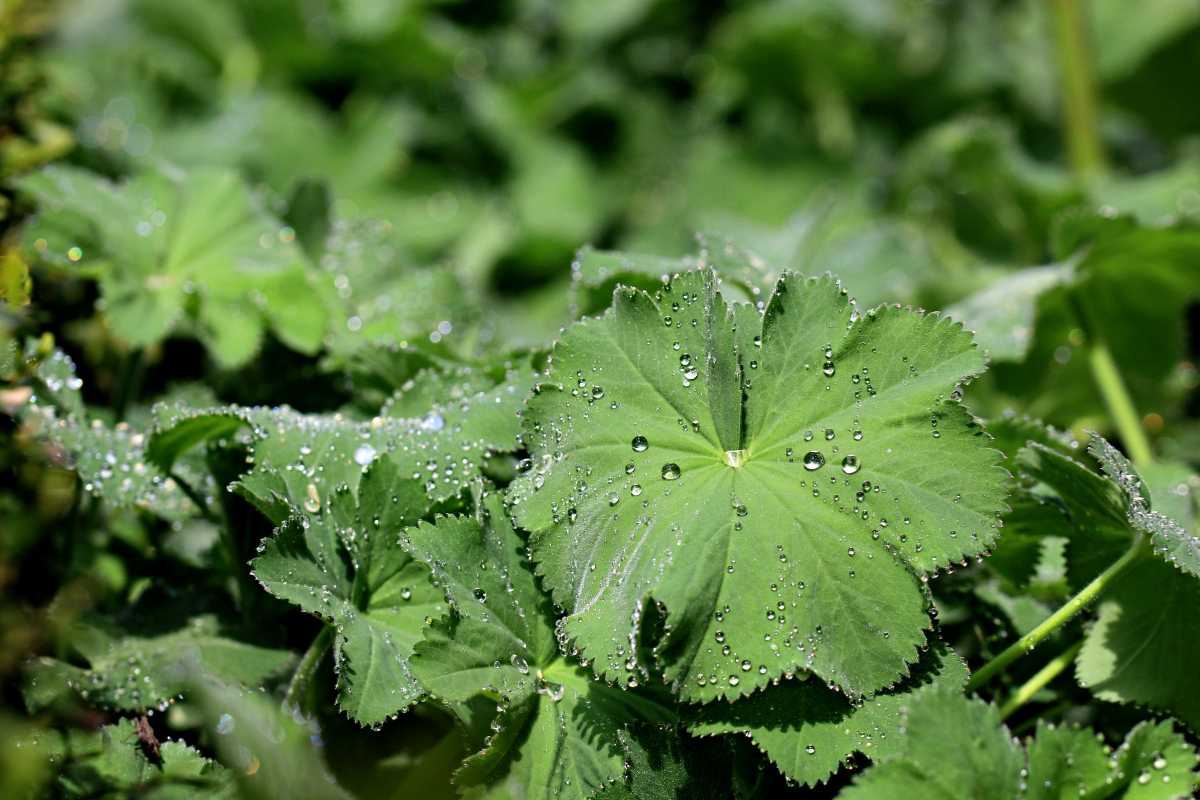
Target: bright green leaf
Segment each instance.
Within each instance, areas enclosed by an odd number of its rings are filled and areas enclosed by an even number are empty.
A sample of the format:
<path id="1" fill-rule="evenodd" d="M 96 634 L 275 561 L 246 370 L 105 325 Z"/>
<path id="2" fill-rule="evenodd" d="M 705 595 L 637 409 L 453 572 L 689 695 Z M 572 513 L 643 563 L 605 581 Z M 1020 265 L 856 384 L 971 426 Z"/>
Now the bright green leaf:
<path id="1" fill-rule="evenodd" d="M 808 669 L 852 694 L 873 693 L 896 682 L 916 658 L 930 624 L 917 573 L 929 573 L 979 553 L 991 545 L 1004 497 L 1005 474 L 975 422 L 956 401 L 958 384 L 983 370 L 983 358 L 962 328 L 939 316 L 885 307 L 857 318 L 843 290 L 831 279 L 781 278 L 763 314 L 746 305 L 727 307 L 710 272 L 683 273 L 656 296 L 620 289 L 609 313 L 570 328 L 555 349 L 549 378 L 525 410 L 525 438 L 534 468 L 517 483 L 513 503 L 518 523 L 532 532 L 538 570 L 567 614 L 563 629 L 602 675 L 614 681 L 639 665 L 632 645 L 647 601 L 665 605 L 667 634 L 657 647 L 668 678 L 687 699 L 745 695 L 789 670 Z"/>

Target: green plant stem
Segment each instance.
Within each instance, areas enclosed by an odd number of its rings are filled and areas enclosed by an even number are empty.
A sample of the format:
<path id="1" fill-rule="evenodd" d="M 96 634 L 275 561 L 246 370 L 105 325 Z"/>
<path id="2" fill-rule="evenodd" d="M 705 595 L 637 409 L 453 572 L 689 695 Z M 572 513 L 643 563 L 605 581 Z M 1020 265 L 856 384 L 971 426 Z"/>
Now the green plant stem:
<path id="1" fill-rule="evenodd" d="M 1001 707 L 1000 712 L 1001 719 L 1006 719 L 1027 702 L 1038 692 L 1053 680 L 1073 662 L 1083 644 L 1082 639 L 1054 658 L 1025 683 L 1017 689 Z"/>
<path id="2" fill-rule="evenodd" d="M 315 638 L 302 657 L 288 685 L 283 701 L 285 708 L 300 708 L 309 686 L 323 658 L 332 645 L 334 628 L 327 624 Z"/>
<path id="3" fill-rule="evenodd" d="M 1088 41 L 1082 0 L 1051 0 L 1057 57 L 1059 62 L 1064 123 L 1069 154 L 1073 170 L 1081 177 L 1087 177 L 1104 171 L 1106 165 L 1104 153 L 1098 131 L 1098 101 L 1092 60 Z"/>
<path id="4" fill-rule="evenodd" d="M 1045 620 L 975 672 L 967 683 L 966 689 L 968 693 L 978 690 L 1014 660 L 1029 652 L 1077 614 L 1105 591 L 1123 571 L 1141 555 L 1145 541 L 1139 536 L 1129 550 Z"/>
<path id="5" fill-rule="evenodd" d="M 1111 417 L 1135 465 L 1143 466 L 1153 461 L 1151 447 L 1129 393 L 1106 342 L 1093 335 L 1089 350 L 1089 360 L 1092 373 Z"/>
<path id="6" fill-rule="evenodd" d="M 129 405 L 135 397 L 139 394 L 144 372 L 144 351 L 140 348 L 134 348 L 127 353 L 122 364 L 113 399 L 113 406 L 114 420 L 119 421 L 124 420 Z"/>
<path id="7" fill-rule="evenodd" d="M 171 471 L 168 476 L 193 503 L 198 509 L 203 517 L 210 522 L 217 523 L 220 521 L 196 489 L 187 481 L 175 471 Z"/>

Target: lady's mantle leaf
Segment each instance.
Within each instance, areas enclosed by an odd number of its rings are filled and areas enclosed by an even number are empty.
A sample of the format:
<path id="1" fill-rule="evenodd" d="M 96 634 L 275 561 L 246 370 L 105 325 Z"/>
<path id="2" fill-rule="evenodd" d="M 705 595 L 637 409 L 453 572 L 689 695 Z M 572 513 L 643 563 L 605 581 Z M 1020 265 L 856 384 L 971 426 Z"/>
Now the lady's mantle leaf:
<path id="1" fill-rule="evenodd" d="M 1014 798 L 1020 796 L 1020 772 L 1024 765 L 1023 754 L 1001 723 L 997 709 L 976 699 L 965 699 L 957 688 L 934 686 L 920 691 L 902 711 L 894 734 L 902 738 L 897 754 L 880 761 L 857 778 L 854 785 L 842 794 L 848 800 L 870 800 L 874 798 L 917 797 L 950 800 L 973 798 Z"/>
<path id="2" fill-rule="evenodd" d="M 338 670 L 340 708 L 362 724 L 376 724 L 409 705 L 421 692 L 409 669 L 408 659 L 427 619 L 442 613 L 436 590 L 429 583 L 427 569 L 400 548 L 397 536 L 403 527 L 416 521 L 426 510 L 422 486 L 401 473 L 390 460 L 379 459 L 364 473 L 357 487 L 357 504 L 348 487 L 335 493 L 318 513 L 291 516 L 262 546 L 261 553 L 252 563 L 253 573 L 267 591 L 327 620 L 337 628 L 336 663 Z"/>
<path id="3" fill-rule="evenodd" d="M 1200 538 L 1175 519 L 1153 510 L 1142 480 L 1127 458 L 1101 437 L 1094 436 L 1088 450 L 1099 462 L 1102 469 L 1123 491 L 1126 502 L 1126 511 L 1130 525 L 1150 538 L 1155 552 L 1172 565 L 1196 578 L 1200 578 Z M 1181 510 L 1194 515 L 1194 504 L 1184 503 Z M 1189 490 L 1185 481 L 1183 485 L 1185 493 Z M 1164 487 L 1164 495 L 1169 491 Z"/>
<path id="4" fill-rule="evenodd" d="M 666 634 L 656 649 L 676 687 L 694 701 L 745 694 L 788 671 L 806 668 L 852 694 L 871 693 L 896 682 L 916 658 L 930 623 L 917 576 L 986 550 L 993 540 L 1007 477 L 980 431 L 956 401 L 958 383 L 984 370 L 983 358 L 962 328 L 939 316 L 883 307 L 855 320 L 853 306 L 833 279 L 781 278 L 762 314 L 749 305 L 727 307 L 710 271 L 680 274 L 657 297 L 622 288 L 605 316 L 572 326 L 555 349 L 549 379 L 527 406 L 524 435 L 535 465 L 514 487 L 515 518 L 534 535 L 535 557 L 556 602 L 566 609 L 565 632 L 610 681 L 645 670 L 635 658 L 639 621 L 648 598 L 666 606 Z"/>
<path id="5" fill-rule="evenodd" d="M 360 423 L 340 415 L 308 415 L 285 410 L 253 409 L 248 417 L 254 428 L 254 468 L 241 479 L 235 488 L 277 523 L 292 513 L 315 513 L 337 487 L 346 486 L 355 492 L 364 467 L 378 456 L 394 463 L 402 474 L 420 483 L 433 503 L 462 495 L 479 476 L 479 466 L 488 454 L 516 450 L 519 427 L 518 414 L 533 376 L 529 370 L 517 370 L 487 390 L 448 397 L 417 416 L 398 418 L 385 414 Z M 222 409 L 203 413 L 222 414 Z"/>
<path id="6" fill-rule="evenodd" d="M 22 180 L 21 187 L 36 198 L 49 215 L 30 229 L 36 250 L 67 265 L 77 262 L 99 279 L 107 317 L 115 333 L 130 343 L 143 346 L 159 342 L 191 316 L 194 329 L 221 365 L 241 365 L 253 356 L 267 326 L 289 346 L 310 354 L 320 348 L 328 313 L 310 277 L 303 254 L 280 223 L 265 211 L 235 172 L 207 168 L 186 174 L 166 169 L 146 172 L 118 186 L 85 171 L 55 165 Z"/>
<path id="7" fill-rule="evenodd" d="M 34 711 L 50 704 L 66 690 L 72 690 L 86 701 L 97 706 L 124 711 L 143 711 L 157 707 L 166 708 L 185 688 L 193 672 L 234 684 L 256 687 L 268 679 L 282 675 L 295 661 L 292 652 L 255 645 L 239 638 L 213 614 L 200 614 L 178 623 L 179 606 L 160 607 L 148 613 L 143 610 L 122 621 L 121 627 L 100 620 L 72 625 L 69 640 L 88 665 L 84 668 L 46 657 L 30 663 L 24 692 L 27 705 Z"/>
<path id="8" fill-rule="evenodd" d="M 1194 610 L 1200 605 L 1200 581 L 1196 577 L 1200 542 L 1195 533 L 1194 479 L 1189 470 L 1160 464 L 1146 470 L 1145 481 L 1119 452 L 1097 435 L 1087 448 L 1105 475 L 1078 460 L 1040 444 L 1032 443 L 1018 453 L 1017 463 L 1029 486 L 1025 491 L 1031 496 L 1061 510 L 1064 525 L 1047 529 L 1067 537 L 1068 576 L 1074 589 L 1083 586 L 1128 549 L 1139 535 L 1149 538 L 1151 547 L 1113 582 L 1099 607 L 1097 622 L 1090 628 L 1076 665 L 1078 680 L 1104 700 L 1145 704 L 1166 709 L 1192 727 L 1200 728 L 1200 702 L 1195 691 L 1193 671 L 1187 667 L 1200 659 L 1200 626 Z"/>
<path id="9" fill-rule="evenodd" d="M 1130 523 L 1151 536 L 1154 549 L 1163 559 L 1146 556 L 1118 580 L 1100 605 L 1097 621 L 1089 631 L 1075 668 L 1079 681 L 1104 700 L 1142 704 L 1168 710 L 1194 730 L 1200 730 L 1200 695 L 1196 693 L 1194 664 L 1200 661 L 1200 623 L 1195 610 L 1200 607 L 1200 582 L 1193 572 L 1197 524 L 1195 479 L 1188 470 L 1157 465 L 1145 471 L 1145 483 L 1128 481 L 1129 492 L 1152 498 L 1155 508 L 1171 512 L 1171 518 L 1131 501 Z M 1105 461 L 1105 470 L 1121 468 Z M 1181 550 L 1179 542 L 1194 543 Z"/>
<path id="10" fill-rule="evenodd" d="M 456 614 L 450 619 L 427 630 L 412 659 L 413 673 L 436 699 L 459 704 L 482 694 L 499 700 L 499 714 L 485 749 L 468 760 L 458 775 L 458 782 L 529 798 L 587 798 L 608 783 L 622 779 L 624 758 L 618 734 L 623 725 L 639 719 L 655 722 L 672 721 L 672 713 L 643 691 L 621 689 L 593 680 L 586 670 L 569 664 L 558 652 L 552 616 L 523 557 L 525 544 L 513 530 L 501 504 L 495 497 L 485 502 L 481 520 L 453 516 L 408 530 L 406 547 L 428 563 Z"/>
<path id="11" fill-rule="evenodd" d="M 74 361 L 63 352 L 56 350 L 38 363 L 34 372 L 36 390 L 23 410 L 22 420 L 50 442 L 50 457 L 71 466 L 78 474 L 84 490 L 114 507 L 136 507 L 172 520 L 185 519 L 196 514 L 197 506 L 179 487 L 167 468 L 159 468 L 149 456 L 146 433 L 123 421 L 112 425 L 90 415 L 82 400 L 83 381 L 77 376 Z M 187 475 L 204 494 L 216 493 L 210 476 L 199 470 L 187 470 Z"/>
<path id="12" fill-rule="evenodd" d="M 895 754 L 880 760 L 840 796 L 850 800 L 914 797 L 956 800 L 1023 797 L 1032 800 L 1060 800 L 1083 797 L 1128 798 L 1142 800 L 1173 800 L 1192 796 L 1196 780 L 1197 754 L 1184 738 L 1172 730 L 1170 722 L 1138 724 L 1113 753 L 1087 728 L 1057 728 L 1040 722 L 1026 753 L 1001 723 L 996 708 L 946 687 L 935 685 L 914 695 L 896 732 L 901 741 Z"/>
<path id="13" fill-rule="evenodd" d="M 182 742 L 168 741 L 150 755 L 137 723 L 131 719 L 122 719 L 95 732 L 73 732 L 51 746 L 60 771 L 57 781 L 62 797 L 127 797 L 170 798 L 187 797 L 232 800 L 238 797 L 233 775 L 227 768 L 209 759 Z"/>
<path id="14" fill-rule="evenodd" d="M 901 684 L 860 703 L 853 703 L 821 682 L 806 675 L 786 681 L 731 704 L 718 703 L 705 706 L 699 713 L 699 721 L 689 727 L 698 735 L 745 733 L 785 776 L 810 786 L 828 779 L 848 757 L 859 751 L 874 760 L 899 752 L 904 738 L 897 733 L 902 711 L 919 687 L 931 684 L 959 689 L 967 682 L 967 671 L 961 659 L 939 641 L 925 653 L 914 672 Z"/>

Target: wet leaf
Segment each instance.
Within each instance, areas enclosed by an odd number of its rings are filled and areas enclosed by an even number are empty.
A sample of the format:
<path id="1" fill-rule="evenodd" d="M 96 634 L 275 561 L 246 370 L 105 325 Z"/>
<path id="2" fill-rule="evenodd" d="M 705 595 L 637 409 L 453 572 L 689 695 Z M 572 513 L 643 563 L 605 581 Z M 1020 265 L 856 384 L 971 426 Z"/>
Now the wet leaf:
<path id="1" fill-rule="evenodd" d="M 651 601 L 665 605 L 667 633 L 654 649 L 674 687 L 690 700 L 743 696 L 786 672 L 805 668 L 854 695 L 873 693 L 897 682 L 916 659 L 929 622 L 918 577 L 984 551 L 995 539 L 996 516 L 1003 507 L 1005 474 L 978 427 L 955 399 L 958 384 L 983 370 L 983 359 L 967 333 L 943 317 L 884 307 L 857 318 L 845 294 L 832 279 L 781 278 L 763 314 L 748 305 L 727 307 L 710 272 L 683 273 L 657 295 L 619 289 L 609 313 L 570 328 L 555 348 L 550 374 L 525 411 L 525 438 L 534 466 L 515 486 L 516 521 L 531 531 L 537 569 L 567 614 L 563 629 L 603 677 L 619 681 L 634 657 L 640 617 Z"/>

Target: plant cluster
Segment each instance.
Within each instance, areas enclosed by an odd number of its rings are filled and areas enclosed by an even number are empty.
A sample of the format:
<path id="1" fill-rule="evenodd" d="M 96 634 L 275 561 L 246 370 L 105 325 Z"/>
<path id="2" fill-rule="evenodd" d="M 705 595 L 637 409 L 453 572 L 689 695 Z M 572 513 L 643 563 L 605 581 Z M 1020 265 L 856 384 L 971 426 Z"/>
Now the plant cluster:
<path id="1" fill-rule="evenodd" d="M 195 798 L 848 798 L 1173 800 L 1200 789 L 1200 378 L 1200 162 L 1194 152 L 1200 112 L 1182 98 L 1200 41 L 1200 11 L 1191 0 L 1156 0 L 1136 15 L 1117 0 L 932 3 L 428 2 L 15 2 L 0 8 L 0 797 Z"/>

